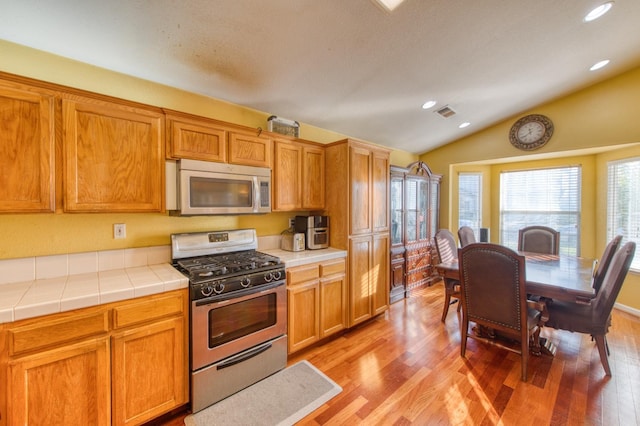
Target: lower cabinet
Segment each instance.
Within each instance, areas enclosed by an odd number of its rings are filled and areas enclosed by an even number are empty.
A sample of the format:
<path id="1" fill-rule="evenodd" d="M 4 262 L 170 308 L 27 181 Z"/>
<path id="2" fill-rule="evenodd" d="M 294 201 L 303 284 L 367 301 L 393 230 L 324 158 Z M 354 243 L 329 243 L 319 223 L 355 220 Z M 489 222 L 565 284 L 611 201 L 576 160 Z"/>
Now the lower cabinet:
<path id="1" fill-rule="evenodd" d="M 141 424 L 188 402 L 188 377 L 187 350 L 188 299 L 187 290 L 176 291 L 5 324 L 0 329 L 0 375 L 8 380 L 0 385 L 0 425 L 69 425 L 73 424 L 110 425 Z"/>
<path id="2" fill-rule="evenodd" d="M 292 353 L 310 345 L 321 339 L 346 328 L 347 297 L 345 275 L 345 260 L 341 258 L 322 262 L 308 264 L 287 269 L 288 319 L 288 352 Z"/>

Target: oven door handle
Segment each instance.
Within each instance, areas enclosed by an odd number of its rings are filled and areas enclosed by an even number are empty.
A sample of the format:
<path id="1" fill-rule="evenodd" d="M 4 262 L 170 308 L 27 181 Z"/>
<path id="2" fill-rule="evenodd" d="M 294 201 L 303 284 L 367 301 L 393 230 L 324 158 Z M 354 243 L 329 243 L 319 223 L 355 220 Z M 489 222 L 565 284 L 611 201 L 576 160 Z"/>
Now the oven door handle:
<path id="1" fill-rule="evenodd" d="M 219 370 L 226 368 L 245 361 L 258 355 L 264 352 L 272 347 L 272 342 L 268 342 L 261 345 L 253 348 L 249 350 L 220 363 L 216 365 L 216 369 Z"/>

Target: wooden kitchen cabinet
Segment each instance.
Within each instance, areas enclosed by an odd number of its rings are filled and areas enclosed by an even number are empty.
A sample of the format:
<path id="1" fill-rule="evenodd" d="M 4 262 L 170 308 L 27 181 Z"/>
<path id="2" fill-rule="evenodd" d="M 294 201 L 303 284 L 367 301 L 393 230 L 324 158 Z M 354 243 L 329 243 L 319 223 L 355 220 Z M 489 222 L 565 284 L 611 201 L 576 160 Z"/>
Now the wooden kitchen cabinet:
<path id="1" fill-rule="evenodd" d="M 215 120 L 174 112 L 165 111 L 166 123 L 166 135 L 167 141 L 166 148 L 167 158 L 176 159 L 184 158 L 196 160 L 220 162 L 227 162 L 227 141 L 228 129 Z"/>
<path id="2" fill-rule="evenodd" d="M 336 259 L 323 262 L 303 265 L 287 269 L 288 319 L 288 352 L 293 353 L 337 332 L 346 328 L 346 308 L 345 259 Z"/>
<path id="3" fill-rule="evenodd" d="M 0 80 L 0 167 L 2 174 L 0 189 L 0 213 L 16 213 L 53 212 L 55 208 L 55 125 L 54 102 L 55 92 L 37 87 L 10 81 Z"/>
<path id="4" fill-rule="evenodd" d="M 348 326 L 352 326 L 372 318 L 388 309 L 390 272 L 389 255 L 389 150 L 363 142 L 347 139 L 327 145 L 325 150 L 326 160 L 326 213 L 331 217 L 330 240 L 333 247 L 347 250 L 349 307 Z"/>
<path id="5" fill-rule="evenodd" d="M 186 327 L 188 323 L 188 290 L 177 290 L 165 293 L 0 325 L 0 371 L 9 381 L 0 384 L 0 425 L 50 425 L 85 424 L 108 425 L 141 424 L 188 402 L 188 343 Z"/>
<path id="6" fill-rule="evenodd" d="M 164 208 L 164 116 L 160 110 L 74 95 L 64 94 L 62 101 L 64 135 L 63 139 L 64 163 L 64 185 L 65 189 L 64 208 L 65 212 L 161 212 Z"/>
<path id="7" fill-rule="evenodd" d="M 228 162 L 234 164 L 271 168 L 272 166 L 272 139 L 268 137 L 257 134 L 254 135 L 247 132 L 233 131 L 229 131 L 228 136 Z"/>
<path id="8" fill-rule="evenodd" d="M 325 178 L 324 151 L 322 147 L 314 144 L 295 141 L 278 140 L 274 142 L 274 211 L 317 210 L 322 210 L 324 206 L 325 189 L 324 182 Z"/>

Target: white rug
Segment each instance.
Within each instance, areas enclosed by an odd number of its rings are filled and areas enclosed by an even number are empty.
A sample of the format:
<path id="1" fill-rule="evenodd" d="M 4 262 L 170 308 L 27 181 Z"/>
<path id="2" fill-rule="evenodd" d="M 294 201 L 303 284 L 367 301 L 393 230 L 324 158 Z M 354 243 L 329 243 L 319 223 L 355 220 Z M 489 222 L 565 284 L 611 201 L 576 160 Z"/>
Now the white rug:
<path id="1" fill-rule="evenodd" d="M 282 426 L 294 424 L 341 392 L 342 388 L 307 361 L 301 361 L 276 373 L 237 393 L 197 413 L 189 415 L 183 420 L 186 426 L 241 425 L 245 426 L 254 425 L 275 425 Z"/>

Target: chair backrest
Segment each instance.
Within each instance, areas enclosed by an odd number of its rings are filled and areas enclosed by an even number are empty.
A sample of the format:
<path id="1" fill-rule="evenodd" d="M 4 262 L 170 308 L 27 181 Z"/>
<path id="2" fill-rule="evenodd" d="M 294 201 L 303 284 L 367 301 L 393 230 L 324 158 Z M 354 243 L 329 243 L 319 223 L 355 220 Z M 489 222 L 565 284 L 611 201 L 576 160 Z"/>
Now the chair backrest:
<path id="1" fill-rule="evenodd" d="M 619 246 L 622 239 L 622 235 L 617 235 L 608 243 L 597 265 L 593 278 L 592 286 L 596 293 L 599 292 L 606 273 L 610 265 L 612 259 L 615 253 Z"/>
<path id="2" fill-rule="evenodd" d="M 458 229 L 458 234 L 460 245 L 460 247 L 464 247 L 467 245 L 477 242 L 474 232 L 472 228 L 468 226 L 463 226 Z"/>
<path id="3" fill-rule="evenodd" d="M 635 242 L 629 241 L 622 246 L 613 256 L 611 263 L 605 275 L 601 288 L 592 304 L 597 322 L 602 325 L 607 325 L 612 310 L 627 274 L 634 256 L 636 246 Z"/>
<path id="4" fill-rule="evenodd" d="M 457 260 L 457 246 L 453 234 L 447 229 L 439 229 L 434 238 L 437 252 L 441 263 L 449 262 Z"/>
<path id="5" fill-rule="evenodd" d="M 519 230 L 518 245 L 518 250 L 528 252 L 557 255 L 559 254 L 560 232 L 549 227 L 535 225 L 537 226 L 529 226 Z"/>
<path id="6" fill-rule="evenodd" d="M 463 313 L 472 321 L 515 334 L 520 333 L 522 338 L 528 338 L 525 280 L 525 258 L 509 248 L 497 244 L 487 243 L 476 243 L 463 247 L 459 251 L 461 294 Z"/>

